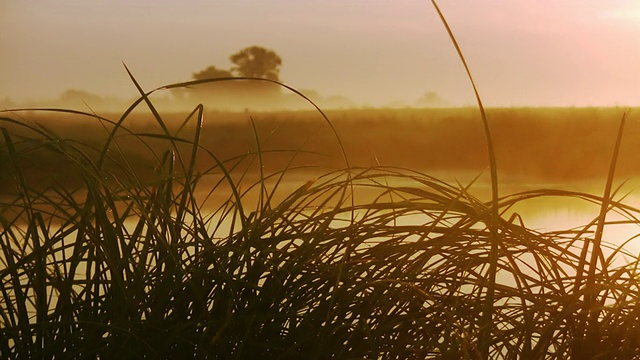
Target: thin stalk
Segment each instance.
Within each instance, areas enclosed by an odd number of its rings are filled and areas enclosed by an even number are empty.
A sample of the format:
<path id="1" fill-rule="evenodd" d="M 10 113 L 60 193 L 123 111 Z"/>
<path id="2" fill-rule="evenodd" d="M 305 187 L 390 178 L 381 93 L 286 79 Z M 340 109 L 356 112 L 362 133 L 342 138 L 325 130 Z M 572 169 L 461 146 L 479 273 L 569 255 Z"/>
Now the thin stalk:
<path id="1" fill-rule="evenodd" d="M 498 228 L 499 210 L 499 200 L 498 183 L 497 164 L 493 142 L 489 125 L 482 101 L 471 73 L 464 56 L 453 33 L 444 16 L 440 10 L 435 0 L 431 1 L 445 27 L 450 38 L 464 67 L 473 89 L 481 116 L 485 134 L 489 159 L 492 195 L 490 221 L 489 225 L 491 234 L 491 247 L 489 259 L 489 275 L 486 298 L 484 304 L 484 308 L 480 325 L 479 348 L 482 359 L 487 359 L 489 355 L 489 348 L 491 343 L 492 329 L 492 321 L 498 254 L 498 244 L 500 240 Z"/>
<path id="2" fill-rule="evenodd" d="M 601 247 L 604 228 L 608 211 L 610 210 L 610 206 L 614 177 L 627 114 L 625 112 L 621 119 L 609 169 L 595 232 L 592 244 L 591 254 L 585 286 L 585 306 L 583 316 L 588 316 L 588 320 L 585 341 L 581 350 L 587 350 L 582 355 L 592 354 L 593 347 L 599 343 L 599 318 L 601 311 L 596 305 L 598 294 L 596 286 L 596 270 L 598 263 L 598 259 L 602 257 L 602 251 Z M 605 264 L 603 261 L 601 272 L 606 273 Z M 588 241 L 585 246 L 589 245 Z"/>
<path id="3" fill-rule="evenodd" d="M 265 208 L 265 198 L 267 195 L 266 185 L 265 183 L 266 179 L 264 171 L 264 164 L 263 151 L 261 142 L 259 134 L 253 117 L 250 114 L 249 117 L 257 149 L 257 153 L 259 165 L 259 169 L 260 177 L 259 181 L 260 185 L 260 193 L 256 211 L 256 217 L 259 212 L 264 212 L 268 209 Z"/>

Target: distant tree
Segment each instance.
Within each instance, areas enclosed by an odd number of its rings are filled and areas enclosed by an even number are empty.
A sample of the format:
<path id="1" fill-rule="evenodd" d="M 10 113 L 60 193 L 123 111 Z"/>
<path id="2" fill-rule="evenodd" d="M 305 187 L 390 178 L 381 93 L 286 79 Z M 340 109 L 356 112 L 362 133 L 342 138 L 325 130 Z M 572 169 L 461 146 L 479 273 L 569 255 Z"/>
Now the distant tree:
<path id="1" fill-rule="evenodd" d="M 51 100 L 50 103 L 52 106 L 69 108 L 86 108 L 88 105 L 91 109 L 100 110 L 119 110 L 122 106 L 126 106 L 126 101 L 112 96 L 103 96 L 88 92 L 88 91 L 76 89 L 69 89 L 65 91 L 56 99 Z"/>
<path id="2" fill-rule="evenodd" d="M 82 90 L 72 89 L 68 89 L 60 95 L 58 101 L 63 102 L 72 102 L 77 101 L 81 102 L 83 101 L 91 103 L 92 102 L 102 102 L 103 100 L 101 96 Z"/>
<path id="3" fill-rule="evenodd" d="M 172 90 L 174 97 L 181 100 L 184 100 L 191 96 L 198 98 L 211 98 L 211 96 L 215 96 L 219 101 L 228 101 L 227 98 L 233 96 L 229 92 L 239 91 L 240 85 L 234 82 L 226 82 L 224 83 L 208 84 L 192 89 L 180 88 Z M 214 65 L 212 65 L 198 72 L 192 73 L 192 78 L 195 80 L 200 80 L 220 78 L 228 78 L 233 77 L 231 71 L 219 68 Z"/>
<path id="4" fill-rule="evenodd" d="M 282 60 L 276 52 L 259 46 L 250 46 L 230 56 L 230 61 L 236 66 L 231 69 L 240 76 L 264 78 L 279 81 L 279 73 Z"/>
<path id="5" fill-rule="evenodd" d="M 282 100 L 279 86 L 265 82 L 253 81 L 226 81 L 206 84 L 190 88 L 179 88 L 172 91 L 175 98 L 181 100 L 197 99 L 199 101 L 205 102 L 210 106 L 219 106 L 225 108 L 246 107 L 250 104 L 255 107 L 266 108 L 277 106 Z M 213 65 L 192 74 L 192 79 L 197 80 L 234 77 L 234 76 L 263 78 L 278 81 L 280 68 L 282 60 L 274 51 L 258 46 L 253 46 L 242 49 L 228 58 L 235 65 L 229 70 L 223 69 Z"/>
<path id="6" fill-rule="evenodd" d="M 416 105 L 422 107 L 436 107 L 445 105 L 446 103 L 436 92 L 432 91 L 427 91 L 416 101 Z"/>
<path id="7" fill-rule="evenodd" d="M 103 108 L 107 106 L 108 100 L 96 94 L 91 93 L 83 90 L 72 89 L 68 89 L 59 96 L 59 98 L 53 101 L 56 106 L 66 107 L 71 108 L 79 108 L 86 107 L 85 103 L 86 104 L 92 107 L 99 108 Z"/>
<path id="8" fill-rule="evenodd" d="M 201 71 L 192 74 L 193 79 L 198 80 L 213 78 L 218 78 L 231 77 L 233 76 L 231 72 L 227 70 L 223 69 L 219 69 L 218 67 L 214 66 L 210 66 L 205 69 Z"/>

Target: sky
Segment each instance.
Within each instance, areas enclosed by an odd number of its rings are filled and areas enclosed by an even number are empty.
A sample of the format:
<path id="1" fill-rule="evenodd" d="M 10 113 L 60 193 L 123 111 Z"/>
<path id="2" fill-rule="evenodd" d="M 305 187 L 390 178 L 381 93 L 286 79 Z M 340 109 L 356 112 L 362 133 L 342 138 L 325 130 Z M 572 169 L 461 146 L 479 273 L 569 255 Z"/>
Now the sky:
<path id="1" fill-rule="evenodd" d="M 122 64 L 127 65 L 145 89 L 190 80 L 192 74 L 211 65 L 230 69 L 229 56 L 246 46 L 259 45 L 276 51 L 283 60 L 280 76 L 283 82 L 299 89 L 314 89 L 324 96 L 342 95 L 363 106 L 380 106 L 392 103 L 410 105 L 427 92 L 435 92 L 449 106 L 472 105 L 475 100 L 463 67 L 431 2 L 426 0 L 240 0 L 226 1 L 58 0 L 0 0 L 0 99 L 9 98 L 18 101 L 54 98 L 69 89 L 78 89 L 97 94 L 127 98 L 137 94 Z M 640 2 L 636 0 L 441 0 L 439 4 L 464 53 L 485 106 L 632 106 L 640 104 Z"/>

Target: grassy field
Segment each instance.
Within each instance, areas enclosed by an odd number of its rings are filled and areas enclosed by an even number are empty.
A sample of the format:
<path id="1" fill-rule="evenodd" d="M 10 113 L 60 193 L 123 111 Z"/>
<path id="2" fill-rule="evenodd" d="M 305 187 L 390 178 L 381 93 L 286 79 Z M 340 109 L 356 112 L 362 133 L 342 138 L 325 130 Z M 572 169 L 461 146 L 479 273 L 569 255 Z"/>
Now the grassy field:
<path id="1" fill-rule="evenodd" d="M 559 185 L 604 178 L 607 173 L 616 132 L 623 110 L 615 108 L 505 108 L 488 110 L 502 182 L 515 181 L 523 183 Z M 389 165 L 469 179 L 486 170 L 488 162 L 477 110 L 472 108 L 449 109 L 380 109 L 329 111 L 328 115 L 339 134 L 352 164 L 359 166 Z M 317 112 L 290 111 L 286 112 L 252 113 L 207 112 L 201 130 L 200 145 L 224 159 L 258 150 L 250 118 L 254 121 L 265 157 L 264 165 L 269 172 L 284 168 L 297 148 L 305 151 L 296 155 L 295 164 L 312 165 L 334 170 L 344 166 L 340 148 L 331 129 Z M 40 124 L 64 139 L 100 148 L 109 135 L 101 123 L 85 117 L 47 112 L 20 115 L 28 122 Z M 134 167 L 150 169 L 154 154 L 162 149 L 165 141 L 147 137 L 143 140 L 120 130 L 116 135 L 122 151 Z M 634 109 L 626 127 L 617 169 L 618 177 L 625 180 L 636 177 L 640 172 L 635 154 L 640 148 L 640 126 Z M 161 134 L 162 129 L 156 126 L 152 113 L 136 113 L 127 120 L 127 128 L 135 134 Z M 34 153 L 30 160 L 38 165 L 23 170 L 35 172 L 29 177 L 39 177 L 37 173 L 50 167 L 59 170 L 64 161 L 53 152 Z M 175 132 L 184 119 L 185 113 L 162 114 L 168 127 Z M 199 172 L 215 164 L 207 156 L 201 156 L 196 165 Z M 195 130 L 190 124 L 181 129 L 177 135 L 192 138 Z M 78 179 L 71 168 L 60 172 L 70 179 Z M 17 125 L 5 124 L 11 131 L 21 133 Z M 104 114 L 108 119 L 118 119 L 121 114 Z"/>

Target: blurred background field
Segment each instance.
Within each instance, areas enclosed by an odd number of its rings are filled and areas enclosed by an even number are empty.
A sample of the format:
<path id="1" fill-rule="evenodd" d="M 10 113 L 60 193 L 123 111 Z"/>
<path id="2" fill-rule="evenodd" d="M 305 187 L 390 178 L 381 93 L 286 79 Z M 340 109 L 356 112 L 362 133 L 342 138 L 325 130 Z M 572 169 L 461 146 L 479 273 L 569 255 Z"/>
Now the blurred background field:
<path id="1" fill-rule="evenodd" d="M 514 184 L 571 188 L 580 183 L 605 178 L 618 124 L 625 108 L 497 108 L 488 110 L 502 185 Z M 382 165 L 404 167 L 438 175 L 447 179 L 467 180 L 487 171 L 486 147 L 477 108 L 408 109 L 369 109 L 335 110 L 326 112 L 342 140 L 351 164 L 357 166 Z M 265 158 L 265 171 L 280 169 L 295 155 L 295 164 L 331 169 L 344 166 L 339 146 L 330 128 L 316 111 L 242 112 L 209 111 L 205 113 L 200 147 L 210 150 L 223 160 L 257 150 L 250 118 L 254 121 Z M 44 112 L 17 112 L 26 122 L 41 124 L 57 134 L 60 138 L 98 146 L 108 137 L 108 127 L 87 117 Z M 640 125 L 635 109 L 631 109 L 621 148 L 617 171 L 617 179 L 631 180 L 640 174 L 640 161 L 635 155 L 640 149 Z M 54 154 L 35 151 L 23 160 L 37 165 L 24 168 L 36 179 L 41 171 L 56 169 L 70 181 L 74 178 Z M 129 161 L 143 168 L 149 165 L 150 151 L 131 135 L 124 133 L 115 138 Z M 150 113 L 132 113 L 124 124 L 132 133 L 151 134 L 160 131 Z M 173 112 L 162 116 L 166 123 L 176 131 L 188 112 Z M 177 135 L 189 138 L 195 129 L 188 123 Z M 117 122 L 121 114 L 108 112 L 104 117 Z M 197 165 L 203 169 L 213 165 L 203 158 Z M 147 145 L 154 147 L 154 139 L 149 139 Z"/>

